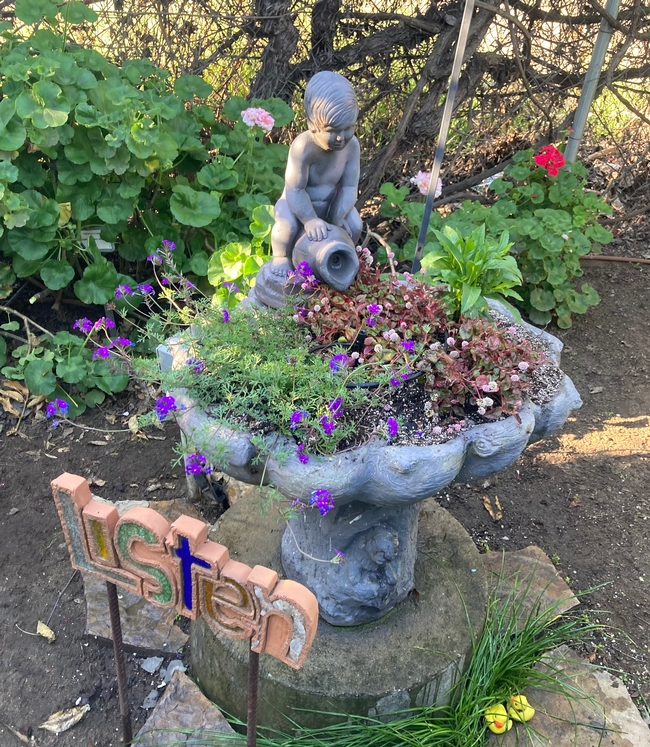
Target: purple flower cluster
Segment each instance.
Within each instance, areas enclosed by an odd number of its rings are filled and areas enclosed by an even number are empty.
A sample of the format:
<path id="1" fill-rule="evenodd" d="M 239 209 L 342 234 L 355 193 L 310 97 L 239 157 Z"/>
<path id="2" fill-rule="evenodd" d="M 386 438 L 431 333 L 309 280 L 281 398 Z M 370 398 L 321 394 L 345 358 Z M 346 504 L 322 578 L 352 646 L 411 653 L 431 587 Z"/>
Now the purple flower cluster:
<path id="1" fill-rule="evenodd" d="M 340 371 L 349 364 L 349 360 L 347 354 L 344 353 L 333 356 L 329 361 L 329 366 L 332 372 L 335 373 Z"/>
<path id="2" fill-rule="evenodd" d="M 222 283 L 223 287 L 227 288 L 229 293 L 239 293 L 241 292 L 237 285 L 234 281 L 226 281 Z"/>
<path id="3" fill-rule="evenodd" d="M 303 442 L 297 446 L 297 452 L 298 460 L 303 464 L 307 464 L 309 461 L 309 457 L 304 451 L 305 447 Z"/>
<path id="4" fill-rule="evenodd" d="M 317 286 L 319 282 L 315 276 L 312 269 L 306 261 L 305 261 L 298 264 L 295 269 L 287 274 L 287 279 L 292 279 L 294 284 L 300 283 L 302 290 L 308 290 Z"/>
<path id="5" fill-rule="evenodd" d="M 152 263 L 152 264 L 157 265 L 162 265 L 162 260 L 161 256 L 157 253 L 154 253 L 147 256 L 147 261 L 153 262 Z"/>
<path id="6" fill-rule="evenodd" d="M 309 504 L 317 506 L 322 516 L 326 515 L 328 512 L 334 508 L 334 502 L 331 493 L 326 489 L 319 489 L 312 492 L 309 499 Z"/>
<path id="7" fill-rule="evenodd" d="M 88 334 L 93 328 L 93 323 L 89 319 L 84 317 L 75 321 L 73 325 L 73 329 Z"/>
<path id="8" fill-rule="evenodd" d="M 46 418 L 53 418 L 51 427 L 56 428 L 59 424 L 58 420 L 54 419 L 56 416 L 65 417 L 68 415 L 69 405 L 65 400 L 58 398 L 49 402 L 46 407 Z"/>
<path id="9" fill-rule="evenodd" d="M 397 437 L 399 429 L 398 423 L 396 419 L 392 417 L 388 417 L 386 425 L 387 429 L 387 434 L 389 439 L 393 439 Z"/>
<path id="10" fill-rule="evenodd" d="M 163 248 L 168 250 L 173 252 L 176 248 L 176 244 L 173 242 L 169 240 L 163 239 L 162 242 Z"/>
<path id="11" fill-rule="evenodd" d="M 186 361 L 186 365 L 192 368 L 194 373 L 197 374 L 204 370 L 204 362 L 197 358 L 188 358 Z"/>
<path id="12" fill-rule="evenodd" d="M 178 409 L 174 396 L 162 396 L 155 402 L 155 411 L 161 421 L 164 420 L 169 413 Z"/>
<path id="13" fill-rule="evenodd" d="M 224 323 L 228 323 L 230 320 L 230 315 L 227 309 L 222 309 L 223 321 Z"/>
<path id="14" fill-rule="evenodd" d="M 137 290 L 144 295 L 155 295 L 155 289 L 150 284 L 146 283 L 142 283 L 137 286 Z"/>
<path id="15" fill-rule="evenodd" d="M 413 352 L 415 347 L 415 345 L 414 341 L 410 340 L 403 340 L 400 344 L 404 351 L 409 352 Z"/>
<path id="16" fill-rule="evenodd" d="M 187 456 L 185 460 L 185 472 L 189 475 L 194 475 L 202 473 L 206 474 L 206 475 L 211 473 L 211 469 L 207 462 L 206 457 L 200 453 L 194 453 Z"/>
<path id="17" fill-rule="evenodd" d="M 324 415 L 319 418 L 319 421 L 325 435 L 330 436 L 337 426 L 335 419 L 343 414 L 342 399 L 341 397 L 337 397 L 329 402 L 328 407 L 329 415 Z"/>
<path id="18" fill-rule="evenodd" d="M 331 420 L 324 415 L 320 417 L 319 421 L 324 432 L 326 436 L 331 436 L 336 427 L 336 423 L 332 420 Z"/>
<path id="19" fill-rule="evenodd" d="M 302 420 L 309 417 L 308 411 L 303 411 L 297 410 L 292 412 L 290 419 L 290 429 L 295 430 Z"/>
<path id="20" fill-rule="evenodd" d="M 115 298 L 120 299 L 124 297 L 133 295 L 133 289 L 129 286 L 125 284 L 121 284 L 116 287 L 115 293 Z"/>
<path id="21" fill-rule="evenodd" d="M 135 346 L 135 343 L 124 337 L 118 337 L 111 341 L 109 345 L 103 346 L 99 346 L 93 353 L 92 360 L 96 360 L 98 358 L 107 359 L 110 355 L 110 350 L 117 347 L 123 348 L 126 347 Z"/>

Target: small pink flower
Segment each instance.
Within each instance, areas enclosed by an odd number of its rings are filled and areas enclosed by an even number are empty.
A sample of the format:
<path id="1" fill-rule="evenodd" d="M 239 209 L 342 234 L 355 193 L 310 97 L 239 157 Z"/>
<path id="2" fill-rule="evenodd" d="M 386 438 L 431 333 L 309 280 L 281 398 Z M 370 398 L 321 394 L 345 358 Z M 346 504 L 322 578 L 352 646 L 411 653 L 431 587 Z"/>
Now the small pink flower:
<path id="1" fill-rule="evenodd" d="M 405 305 L 406 310 L 407 309 L 411 309 L 412 308 L 412 304 L 411 302 L 407 302 Z"/>
<path id="2" fill-rule="evenodd" d="M 519 375 L 515 374 L 514 373 L 511 377 L 511 381 L 516 383 L 520 381 L 520 379 Z"/>
<path id="3" fill-rule="evenodd" d="M 507 330 L 510 334 L 514 334 L 517 332 L 517 328 L 515 326 L 511 326 L 507 328 Z"/>
<path id="4" fill-rule="evenodd" d="M 434 435 L 438 435 L 442 434 L 442 429 L 440 426 L 436 426 L 432 428 L 432 432 Z"/>
<path id="5" fill-rule="evenodd" d="M 381 344 L 378 344 L 374 346 L 374 351 L 377 353 L 381 353 L 383 349 L 383 348 Z"/>
<path id="6" fill-rule="evenodd" d="M 460 354 L 457 350 L 451 350 L 449 354 L 452 359 L 456 359 L 459 358 Z"/>
<path id="7" fill-rule="evenodd" d="M 481 415 L 485 415 L 486 413 L 486 409 L 483 407 L 479 407 L 478 409 L 478 413 Z"/>
<path id="8" fill-rule="evenodd" d="M 465 348 L 469 347 L 469 342 L 467 341 L 463 341 L 461 345 L 462 349 L 467 349 Z"/>
<path id="9" fill-rule="evenodd" d="M 390 250 L 387 254 L 388 258 L 393 259 L 394 259 L 395 255 L 395 253 L 391 251 Z"/>
<path id="10" fill-rule="evenodd" d="M 321 311 L 321 306 L 319 304 L 315 304 L 313 311 L 317 313 Z"/>
<path id="11" fill-rule="evenodd" d="M 562 237 L 566 242 L 569 238 L 569 237 L 566 233 L 564 233 L 563 232 Z"/>
<path id="12" fill-rule="evenodd" d="M 485 384 L 481 387 L 484 392 L 495 392 L 499 390 L 499 386 L 497 382 L 495 381 L 490 381 L 486 384 Z"/>
<path id="13" fill-rule="evenodd" d="M 400 328 L 402 329 L 406 329 L 408 325 L 407 324 L 406 322 L 402 321 L 400 324 Z"/>
<path id="14" fill-rule="evenodd" d="M 249 107 L 241 112 L 242 120 L 248 127 L 252 127 L 256 125 L 268 132 L 274 127 L 274 119 L 269 112 L 261 108 Z"/>
<path id="15" fill-rule="evenodd" d="M 440 342 L 435 342 L 429 346 L 430 348 L 430 350 L 434 351 L 440 349 L 441 346 Z"/>
<path id="16" fill-rule="evenodd" d="M 520 370 L 524 372 L 528 370 L 530 366 L 528 362 L 523 361 L 518 364 L 519 371 Z"/>
<path id="17" fill-rule="evenodd" d="M 455 338 L 451 337 L 448 337 L 446 341 L 449 346 L 454 346 L 456 341 L 455 342 Z"/>
<path id="18" fill-rule="evenodd" d="M 350 356 L 351 359 L 356 360 L 360 358 L 360 357 L 359 353 L 355 351 L 356 352 L 351 353 Z"/>
<path id="19" fill-rule="evenodd" d="M 428 194 L 431 176 L 429 172 L 418 171 L 416 175 L 410 179 L 410 182 L 416 186 L 421 194 L 426 195 Z M 434 197 L 436 198 L 441 195 L 442 187 L 442 182 L 440 178 L 438 180 Z"/>

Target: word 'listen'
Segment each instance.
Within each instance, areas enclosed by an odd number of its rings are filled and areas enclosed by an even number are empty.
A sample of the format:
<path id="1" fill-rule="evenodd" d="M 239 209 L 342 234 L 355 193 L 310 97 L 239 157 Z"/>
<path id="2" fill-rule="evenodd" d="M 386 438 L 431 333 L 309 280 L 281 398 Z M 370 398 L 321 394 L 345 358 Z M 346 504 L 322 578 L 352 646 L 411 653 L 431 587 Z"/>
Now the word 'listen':
<path id="1" fill-rule="evenodd" d="M 99 575 L 105 580 L 142 596 L 155 605 L 174 609 L 181 615 L 194 619 L 201 616 L 214 631 L 234 639 L 250 639 L 253 652 L 270 654 L 296 669 L 303 665 L 316 632 L 318 617 L 318 604 L 313 592 L 293 580 L 279 580 L 276 571 L 258 565 L 252 568 L 230 558 L 227 547 L 207 539 L 209 527 L 204 522 L 183 515 L 171 524 L 153 509 L 141 507 L 132 508 L 120 517 L 115 506 L 94 500 L 85 478 L 65 473 L 52 482 L 54 499 L 60 516 L 73 567 Z"/>

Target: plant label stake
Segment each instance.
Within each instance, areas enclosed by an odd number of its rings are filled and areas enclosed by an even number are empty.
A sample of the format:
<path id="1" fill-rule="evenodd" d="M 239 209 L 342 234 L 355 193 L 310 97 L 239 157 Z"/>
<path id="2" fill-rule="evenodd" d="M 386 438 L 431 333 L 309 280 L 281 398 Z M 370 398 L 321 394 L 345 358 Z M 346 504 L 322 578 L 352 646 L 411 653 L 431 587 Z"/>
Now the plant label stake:
<path id="1" fill-rule="evenodd" d="M 454 103 L 458 87 L 458 83 L 474 7 L 474 0 L 466 0 L 453 62 L 449 90 L 445 101 L 438 140 L 433 163 L 423 216 L 411 270 L 412 275 L 420 270 L 423 247 L 425 243 L 438 180 L 445 148 Z"/>
<path id="2" fill-rule="evenodd" d="M 293 580 L 279 580 L 277 572 L 259 565 L 252 567 L 230 559 L 227 547 L 208 539 L 209 526 L 203 522 L 183 515 L 170 524 L 162 515 L 149 508 L 132 508 L 120 517 L 114 506 L 94 500 L 84 477 L 65 473 L 51 482 L 53 493 L 74 569 L 96 574 L 107 582 L 112 634 L 118 677 L 118 686 L 124 741 L 129 742 L 132 738 L 121 627 L 116 587 L 120 586 L 143 597 L 152 604 L 171 609 L 193 620 L 201 616 L 214 632 L 233 639 L 250 640 L 248 704 L 247 747 L 255 747 L 256 739 L 259 653 L 268 653 L 295 669 L 302 667 L 315 636 L 318 622 L 318 604 L 313 592 Z"/>

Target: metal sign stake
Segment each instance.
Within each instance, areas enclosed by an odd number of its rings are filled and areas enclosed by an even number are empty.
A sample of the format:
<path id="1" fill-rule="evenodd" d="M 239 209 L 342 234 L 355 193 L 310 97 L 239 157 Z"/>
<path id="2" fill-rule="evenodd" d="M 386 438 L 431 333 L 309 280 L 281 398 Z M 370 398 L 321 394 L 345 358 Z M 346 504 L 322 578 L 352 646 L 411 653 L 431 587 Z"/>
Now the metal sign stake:
<path id="1" fill-rule="evenodd" d="M 258 692 L 259 674 L 259 654 L 251 649 L 249 656 L 248 696 L 247 707 L 247 736 L 246 747 L 256 747 L 257 716 Z"/>
<path id="2" fill-rule="evenodd" d="M 122 719 L 122 728 L 123 742 L 128 745 L 133 739 L 132 733 L 131 714 L 128 696 L 128 685 L 124 653 L 120 615 L 116 584 L 106 581 L 114 655 L 117 673 L 118 692 L 120 711 Z"/>

